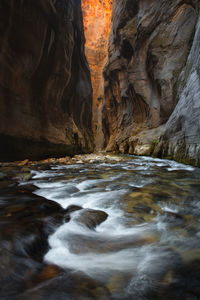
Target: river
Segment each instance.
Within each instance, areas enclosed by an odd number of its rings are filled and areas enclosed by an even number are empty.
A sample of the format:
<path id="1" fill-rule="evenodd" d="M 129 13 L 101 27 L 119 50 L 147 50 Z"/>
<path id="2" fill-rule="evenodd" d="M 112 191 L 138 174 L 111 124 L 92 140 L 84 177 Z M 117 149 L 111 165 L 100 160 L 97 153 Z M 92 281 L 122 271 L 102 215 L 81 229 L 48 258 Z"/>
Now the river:
<path id="1" fill-rule="evenodd" d="M 66 165 L 50 163 L 42 167 L 38 165 L 29 166 L 24 172 L 30 172 L 31 178 L 25 178 L 15 175 L 16 184 L 12 185 L 8 179 L 8 173 L 22 174 L 19 167 L 4 171 L 10 166 L 4 167 L 2 174 L 7 173 L 8 185 L 4 184 L 1 190 L 0 199 L 2 210 L 0 221 L 2 226 L 1 249 L 2 270 L 7 270 L 5 276 L 0 275 L 2 291 L 0 299 L 59 299 L 68 300 L 89 299 L 178 300 L 200 300 L 200 173 L 199 169 L 172 161 L 146 157 L 97 155 L 94 159 L 83 158 L 78 162 Z M 40 207 L 34 206 L 35 201 L 40 201 Z M 31 229 L 24 234 L 24 226 Z M 45 201 L 50 204 L 44 208 Z M 4 254 L 9 250 L 12 254 Z M 41 233 L 43 226 L 45 234 Z M 45 212 L 41 214 L 41 207 Z"/>

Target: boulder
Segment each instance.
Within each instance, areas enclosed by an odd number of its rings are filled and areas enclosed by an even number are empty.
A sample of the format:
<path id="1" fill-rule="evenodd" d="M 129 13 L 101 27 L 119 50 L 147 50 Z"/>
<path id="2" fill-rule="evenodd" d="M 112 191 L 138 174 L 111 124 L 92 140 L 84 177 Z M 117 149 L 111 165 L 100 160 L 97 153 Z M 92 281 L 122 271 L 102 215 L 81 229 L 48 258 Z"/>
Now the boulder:
<path id="1" fill-rule="evenodd" d="M 80 211 L 75 219 L 77 222 L 82 224 L 87 227 L 91 229 L 93 229 L 98 225 L 99 225 L 107 219 L 108 215 L 106 212 L 99 210 L 87 209 L 85 209 Z"/>

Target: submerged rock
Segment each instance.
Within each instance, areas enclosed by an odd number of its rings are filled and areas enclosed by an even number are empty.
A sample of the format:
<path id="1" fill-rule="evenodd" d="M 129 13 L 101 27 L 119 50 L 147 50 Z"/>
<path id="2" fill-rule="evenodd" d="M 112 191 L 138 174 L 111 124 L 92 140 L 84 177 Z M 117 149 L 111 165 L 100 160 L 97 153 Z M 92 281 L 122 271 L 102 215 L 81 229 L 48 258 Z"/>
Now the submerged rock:
<path id="1" fill-rule="evenodd" d="M 54 300 L 87 300 L 110 300 L 111 295 L 106 287 L 98 281 L 85 274 L 81 272 L 74 272 L 76 273 L 70 272 L 59 272 L 61 273 L 51 279 L 52 280 L 45 281 L 39 285 L 39 286 L 29 290 L 21 295 L 20 296 L 20 300 L 27 300 L 31 299 L 38 300 L 47 300 L 45 299 Z"/>
<path id="2" fill-rule="evenodd" d="M 35 195 L 31 194 L 30 190 L 21 190 L 17 188 L 11 188 L 7 194 L 5 189 L 0 191 L 0 209 L 0 258 L 1 262 L 0 269 L 0 287 L 1 285 L 0 297 L 6 297 L 6 299 L 15 299 L 14 296 L 20 294 L 24 289 L 28 288 L 29 284 L 40 269 L 43 268 L 43 255 L 47 252 L 49 247 L 48 242 L 49 235 L 53 233 L 58 226 L 62 224 L 64 217 L 64 210 L 56 203 Z"/>
<path id="3" fill-rule="evenodd" d="M 147 213 L 151 213 L 152 210 L 153 212 L 152 208 L 142 203 L 136 203 L 138 204 L 134 205 L 133 210 L 135 210 L 142 213 L 142 212 Z"/>
<path id="4" fill-rule="evenodd" d="M 95 254 L 113 254 L 126 249 L 132 249 L 132 250 L 136 247 L 140 247 L 157 242 L 157 239 L 155 235 L 149 233 L 149 235 L 141 236 L 136 234 L 127 236 L 115 237 L 109 237 L 109 238 L 105 236 L 105 238 L 101 236 L 95 238 L 88 235 L 75 234 L 65 238 L 65 239 L 69 244 L 69 248 L 72 253 L 79 254 L 90 254 L 88 253 Z"/>

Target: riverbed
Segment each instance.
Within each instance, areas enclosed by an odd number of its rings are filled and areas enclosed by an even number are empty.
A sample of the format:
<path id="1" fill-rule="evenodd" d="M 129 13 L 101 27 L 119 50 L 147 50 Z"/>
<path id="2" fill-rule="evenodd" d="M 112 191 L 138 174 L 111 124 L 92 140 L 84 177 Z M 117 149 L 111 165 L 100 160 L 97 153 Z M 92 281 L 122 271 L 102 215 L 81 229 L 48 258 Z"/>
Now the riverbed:
<path id="1" fill-rule="evenodd" d="M 24 166 L 2 165 L 0 201 L 1 209 L 0 221 L 1 227 L 1 252 L 0 299 L 57 299 L 74 300 L 94 299 L 177 300 L 195 300 L 200 299 L 200 181 L 200 169 L 177 163 L 177 162 L 146 157 L 106 155 L 95 155 L 91 156 L 82 156 L 68 164 L 46 162 L 46 164 L 37 163 Z"/>

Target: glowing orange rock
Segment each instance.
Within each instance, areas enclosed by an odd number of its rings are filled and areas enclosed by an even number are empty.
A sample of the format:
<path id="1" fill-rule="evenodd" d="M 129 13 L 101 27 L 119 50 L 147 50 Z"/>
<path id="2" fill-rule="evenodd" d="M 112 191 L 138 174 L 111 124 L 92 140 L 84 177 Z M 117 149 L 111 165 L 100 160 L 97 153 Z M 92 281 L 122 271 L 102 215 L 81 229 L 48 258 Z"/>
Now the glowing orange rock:
<path id="1" fill-rule="evenodd" d="M 83 17 L 85 33 L 86 42 L 85 47 L 86 56 L 88 60 L 91 72 L 91 76 L 93 89 L 93 130 L 96 137 L 97 135 L 96 143 L 98 149 L 98 143 L 102 144 L 103 135 L 101 129 L 101 112 L 102 100 L 104 96 L 104 90 L 103 69 L 105 64 L 107 60 L 108 48 L 108 42 L 111 25 L 112 4 L 112 0 L 82 0 L 82 5 Z M 98 127 L 98 133 L 96 132 Z"/>

